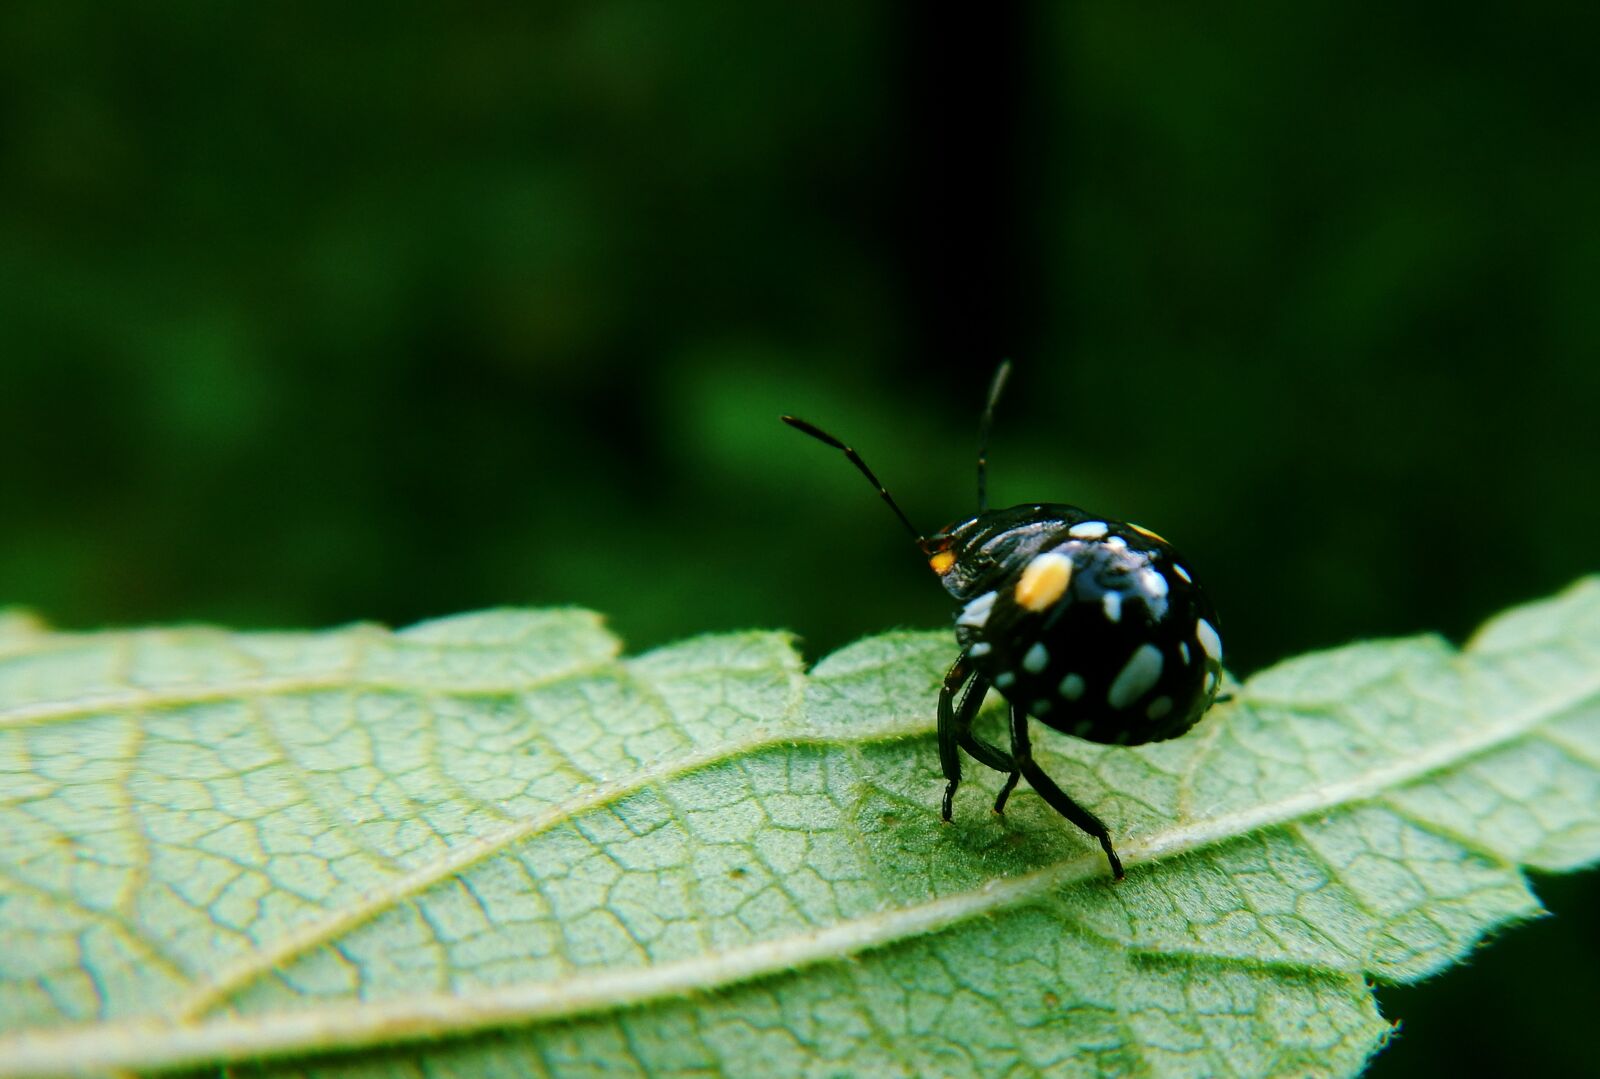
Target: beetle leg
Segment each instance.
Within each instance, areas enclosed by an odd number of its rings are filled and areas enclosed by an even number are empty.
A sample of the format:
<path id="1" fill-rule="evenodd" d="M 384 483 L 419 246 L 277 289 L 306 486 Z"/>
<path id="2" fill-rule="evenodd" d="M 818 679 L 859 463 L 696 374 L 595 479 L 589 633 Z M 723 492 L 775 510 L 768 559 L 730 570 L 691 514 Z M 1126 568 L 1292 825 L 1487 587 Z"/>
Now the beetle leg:
<path id="1" fill-rule="evenodd" d="M 999 772 L 1012 773 L 1016 770 L 1013 758 L 1009 753 L 980 739 L 969 729 L 963 729 L 960 734 L 960 744 L 971 756 L 982 764 Z"/>
<path id="2" fill-rule="evenodd" d="M 990 680 L 981 674 L 977 674 L 967 688 L 957 709 L 956 724 L 959 744 L 981 763 L 997 771 L 1010 772 L 1016 770 L 1010 753 L 978 737 L 972 730 L 972 724 L 991 686 Z"/>
<path id="3" fill-rule="evenodd" d="M 1021 771 L 1013 766 L 997 796 L 994 806 L 994 813 L 1003 813 L 1005 805 L 1010 795 L 1016 786 L 1021 776 Z"/>
<path id="4" fill-rule="evenodd" d="M 954 695 L 973 674 L 964 651 L 949 669 L 942 685 L 938 702 L 938 744 L 942 770 L 947 782 L 942 808 L 942 817 L 946 822 L 952 818 L 953 799 L 961 780 L 959 749 L 960 731 L 954 703 Z"/>
<path id="5" fill-rule="evenodd" d="M 1115 880 L 1123 880 L 1124 872 L 1120 860 L 1113 848 L 1109 833 L 1105 826 L 1096 816 L 1073 801 L 1032 759 L 1028 714 L 1020 708 L 1013 705 L 1011 712 L 1011 725 L 1014 757 L 1020 772 L 1025 775 L 1033 789 L 1053 808 L 1069 821 L 1091 836 L 1098 840 L 1108 859 Z"/>
<path id="6" fill-rule="evenodd" d="M 972 730 L 972 724 L 991 685 L 987 678 L 979 674 L 968 687 L 957 710 L 956 720 L 959 745 L 977 760 L 988 767 L 1007 774 L 1007 779 L 995 803 L 995 812 L 1002 812 L 1006 800 L 1020 776 L 1012 754 L 978 737 Z"/>
<path id="7" fill-rule="evenodd" d="M 942 769 L 948 781 L 942 808 L 943 820 L 950 821 L 953 810 L 953 799 L 961 781 L 959 749 L 964 748 L 979 762 L 993 769 L 1012 774 L 1009 784 L 1015 784 L 1016 766 L 1011 755 L 976 736 L 970 727 L 991 686 L 990 680 L 972 670 L 964 653 L 947 673 L 940 693 L 938 715 L 938 735 Z M 959 705 L 954 702 L 957 691 L 961 693 Z"/>

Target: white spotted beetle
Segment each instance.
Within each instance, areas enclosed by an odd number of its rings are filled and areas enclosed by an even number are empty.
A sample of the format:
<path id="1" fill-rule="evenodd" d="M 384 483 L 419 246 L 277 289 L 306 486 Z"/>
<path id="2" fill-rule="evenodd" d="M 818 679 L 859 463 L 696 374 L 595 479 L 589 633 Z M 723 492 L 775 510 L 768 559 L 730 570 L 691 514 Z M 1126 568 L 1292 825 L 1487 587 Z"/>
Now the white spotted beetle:
<path id="1" fill-rule="evenodd" d="M 1179 552 L 1154 532 L 1063 504 L 1037 503 L 990 511 L 987 506 L 987 449 L 995 408 L 1010 370 L 1008 361 L 997 370 L 980 423 L 977 514 L 927 536 L 917 530 L 856 450 L 801 418 L 782 416 L 785 423 L 841 451 L 873 485 L 910 533 L 945 588 L 962 606 L 954 626 L 961 652 L 944 679 L 938 702 L 938 745 L 946 786 L 941 813 L 948 822 L 961 778 L 960 750 L 1007 776 L 993 808 L 1000 813 L 1021 776 L 1057 812 L 1101 843 L 1115 879 L 1125 876 L 1105 824 L 1065 793 L 1035 762 L 1031 750 L 1029 716 L 1067 734 L 1095 742 L 1133 745 L 1169 739 L 1189 731 L 1217 698 L 1222 655 L 1218 616 Z M 1010 752 L 977 737 L 972 723 L 991 685 L 1010 703 Z"/>

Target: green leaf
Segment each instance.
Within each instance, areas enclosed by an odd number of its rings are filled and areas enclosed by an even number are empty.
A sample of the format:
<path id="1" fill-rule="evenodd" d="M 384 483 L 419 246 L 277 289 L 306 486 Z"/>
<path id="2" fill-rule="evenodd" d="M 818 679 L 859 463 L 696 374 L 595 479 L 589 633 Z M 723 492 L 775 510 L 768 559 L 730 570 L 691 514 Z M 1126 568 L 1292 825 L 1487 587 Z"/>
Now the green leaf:
<path id="1" fill-rule="evenodd" d="M 931 706 L 951 645 L 946 633 L 890 633 L 843 649 L 806 674 L 786 637 L 766 632 L 704 637 L 626 660 L 594 615 L 575 611 L 492 611 L 393 632 L 365 625 L 318 634 L 233 634 L 206 629 L 54 635 L 21 615 L 0 618 L 0 1075 L 135 1071 L 221 1063 L 280 1074 L 429 1074 L 638 1075 L 1352 1075 L 1387 1036 L 1366 979 L 1412 981 L 1455 963 L 1496 926 L 1540 913 L 1522 869 L 1567 870 L 1600 857 L 1600 578 L 1495 619 L 1460 653 L 1433 637 L 1360 644 L 1293 660 L 1253 677 L 1186 738 L 1146 748 L 1100 747 L 1043 732 L 1035 741 L 1047 769 L 1112 826 L 1129 878 L 1114 886 L 1099 850 L 1023 788 L 1003 819 L 987 808 L 998 776 L 975 775 L 945 826 Z"/>

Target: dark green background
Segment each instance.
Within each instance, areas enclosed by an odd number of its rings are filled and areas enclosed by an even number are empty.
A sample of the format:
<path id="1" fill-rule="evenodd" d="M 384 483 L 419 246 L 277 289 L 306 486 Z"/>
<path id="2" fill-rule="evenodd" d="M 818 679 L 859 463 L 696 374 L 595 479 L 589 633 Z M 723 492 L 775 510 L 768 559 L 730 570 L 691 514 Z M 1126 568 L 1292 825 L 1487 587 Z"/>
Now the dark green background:
<path id="1" fill-rule="evenodd" d="M 1499 607 L 1544 595 L 1598 566 L 1600 151 L 1592 80 L 1600 7 L 1537 3 L 1495 11 L 1411 5 L 1397 13 L 1320 2 L 1244 12 L 1155 5 L 1037 5 L 944 17 L 910 6 L 587 2 L 398 12 L 388 4 L 238 6 L 196 2 L 6 5 L 0 26 L 0 601 L 30 605 L 63 627 L 202 620 L 256 628 L 415 619 L 494 604 L 595 606 L 636 649 L 705 630 L 778 625 L 800 632 L 811 655 L 885 627 L 944 625 L 948 606 L 896 526 L 845 462 L 775 422 L 793 410 L 849 437 L 927 528 L 971 510 L 973 433 L 984 382 L 1002 353 L 1018 363 L 993 450 L 997 503 L 1062 499 L 1150 525 L 1177 541 L 1213 591 L 1236 672 L 1353 638 L 1440 630 L 1458 640 Z M 1475 1068 L 1573 1073 L 1592 1067 L 1599 891 L 1592 877 L 1537 882 L 1560 916 L 1518 931 L 1435 984 L 1382 995 L 1407 1030 L 1374 1069 L 1389 1076 Z"/>

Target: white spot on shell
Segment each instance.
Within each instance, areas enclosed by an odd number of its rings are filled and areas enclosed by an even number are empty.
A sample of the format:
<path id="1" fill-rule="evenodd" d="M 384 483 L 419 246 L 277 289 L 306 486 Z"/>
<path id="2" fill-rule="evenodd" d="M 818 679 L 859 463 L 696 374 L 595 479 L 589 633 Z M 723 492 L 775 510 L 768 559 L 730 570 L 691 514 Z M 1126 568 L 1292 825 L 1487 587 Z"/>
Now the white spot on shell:
<path id="1" fill-rule="evenodd" d="M 1068 535 L 1082 539 L 1100 539 L 1108 533 L 1108 524 L 1104 521 L 1085 521 L 1071 526 L 1068 531 Z"/>
<path id="2" fill-rule="evenodd" d="M 1120 621 L 1122 601 L 1122 595 L 1117 592 L 1111 591 L 1105 593 L 1102 598 L 1102 604 L 1105 617 L 1111 622 L 1116 623 Z"/>
<path id="3" fill-rule="evenodd" d="M 1160 696 L 1151 702 L 1146 711 L 1147 718 L 1151 720 L 1159 720 L 1167 716 L 1172 708 L 1172 699 L 1167 696 Z"/>
<path id="4" fill-rule="evenodd" d="M 1123 550 L 1127 549 L 1127 542 L 1123 537 L 1112 535 L 1104 541 L 1106 547 L 1117 550 Z"/>
<path id="5" fill-rule="evenodd" d="M 1003 690 L 1009 688 L 1015 681 L 1015 676 L 1013 672 L 1008 671 L 1000 674 L 994 679 L 994 683 L 995 687 Z"/>
<path id="6" fill-rule="evenodd" d="M 1141 587 L 1147 595 L 1156 598 L 1163 598 L 1168 594 L 1169 588 L 1168 583 L 1163 575 L 1152 567 L 1148 567 L 1140 573 Z"/>
<path id="7" fill-rule="evenodd" d="M 1186 666 L 1190 664 L 1191 660 L 1190 650 L 1186 641 L 1180 641 L 1178 645 L 1179 654 L 1184 665 Z"/>
<path id="8" fill-rule="evenodd" d="M 988 642 L 980 642 L 971 646 L 968 650 L 969 657 L 974 658 L 979 658 L 989 654 L 992 650 L 992 645 Z"/>
<path id="9" fill-rule="evenodd" d="M 1113 682 L 1108 692 L 1108 703 L 1115 709 L 1124 709 L 1146 693 L 1160 678 L 1163 665 L 1163 660 L 1160 650 L 1154 645 L 1146 643 L 1135 650 Z"/>
<path id="10" fill-rule="evenodd" d="M 1192 578 L 1188 571 L 1181 564 L 1174 564 L 1173 568 L 1175 573 L 1188 583 L 1192 583 Z"/>
<path id="11" fill-rule="evenodd" d="M 1023 669 L 1029 673 L 1034 674 L 1041 673 L 1048 664 L 1049 659 L 1047 650 L 1042 643 L 1036 642 L 1025 655 L 1022 662 Z"/>
<path id="12" fill-rule="evenodd" d="M 1222 643 L 1217 632 L 1206 619 L 1200 619 L 1197 624 L 1196 635 L 1197 639 L 1208 656 L 1213 660 L 1220 662 L 1223 655 Z"/>
<path id="13" fill-rule="evenodd" d="M 1084 679 L 1076 673 L 1069 673 L 1061 681 L 1058 688 L 1062 697 L 1069 701 L 1075 701 L 1081 698 L 1085 690 L 1086 686 Z"/>
<path id="14" fill-rule="evenodd" d="M 980 628 L 984 626 L 990 614 L 997 597 L 997 592 L 991 591 L 972 599 L 963 609 L 957 620 L 957 624 Z"/>

